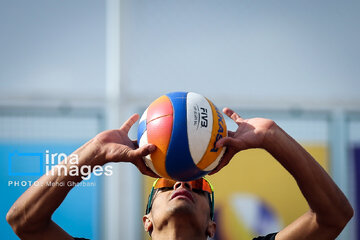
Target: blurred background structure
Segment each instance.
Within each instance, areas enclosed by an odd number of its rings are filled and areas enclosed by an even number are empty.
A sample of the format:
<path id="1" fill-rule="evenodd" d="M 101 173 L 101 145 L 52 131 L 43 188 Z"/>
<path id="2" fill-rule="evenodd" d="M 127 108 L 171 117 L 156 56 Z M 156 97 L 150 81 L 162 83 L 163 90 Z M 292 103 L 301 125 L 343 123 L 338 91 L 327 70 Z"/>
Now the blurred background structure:
<path id="1" fill-rule="evenodd" d="M 353 204 L 356 214 L 339 239 L 360 240 L 360 111 L 360 44 L 360 2 L 352 0 L 286 1 L 271 0 L 267 1 L 209 1 L 69 0 L 56 1 L 40 0 L 0 0 L 0 137 L 1 191 L 5 197 L 0 200 L 0 229 L 4 239 L 17 239 L 6 222 L 5 215 L 10 206 L 29 186 L 26 182 L 38 179 L 42 166 L 34 154 L 41 157 L 46 151 L 70 153 L 102 130 L 119 127 L 126 118 L 135 112 L 141 114 L 148 104 L 161 95 L 173 91 L 194 91 L 208 97 L 219 107 L 232 107 L 245 118 L 256 116 L 272 118 L 291 135 L 310 151 L 331 175 Z M 289 174 L 266 153 L 260 150 L 240 152 L 229 166 L 211 178 L 215 186 L 218 232 L 215 239 L 248 239 L 252 236 L 280 229 L 307 210 L 307 205 Z M 147 239 L 143 233 L 141 218 L 150 180 L 141 176 L 135 167 L 125 164 L 114 164 L 114 173 L 112 177 L 90 178 L 93 185 L 89 187 L 79 186 L 74 189 L 54 215 L 54 220 L 72 235 L 95 239 Z M 135 139 L 136 126 L 131 133 Z M 228 121 L 231 130 L 235 127 Z"/>

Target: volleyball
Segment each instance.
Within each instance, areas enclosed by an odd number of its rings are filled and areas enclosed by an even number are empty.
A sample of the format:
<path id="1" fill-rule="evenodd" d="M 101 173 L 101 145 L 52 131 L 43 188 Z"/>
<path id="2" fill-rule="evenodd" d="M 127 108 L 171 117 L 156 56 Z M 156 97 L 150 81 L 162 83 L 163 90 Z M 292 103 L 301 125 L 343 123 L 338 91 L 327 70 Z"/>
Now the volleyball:
<path id="1" fill-rule="evenodd" d="M 227 130 L 225 120 L 222 114 L 213 103 L 202 95 L 192 92 L 172 92 L 158 98 L 148 106 L 141 117 L 139 123 L 137 139 L 140 147 L 150 143 L 157 146 L 157 150 L 144 158 L 145 164 L 154 172 L 162 177 L 172 179 L 179 181 L 190 181 L 201 177 L 212 171 L 218 164 L 225 151 L 225 147 L 217 148 L 216 142 L 227 135 Z"/>

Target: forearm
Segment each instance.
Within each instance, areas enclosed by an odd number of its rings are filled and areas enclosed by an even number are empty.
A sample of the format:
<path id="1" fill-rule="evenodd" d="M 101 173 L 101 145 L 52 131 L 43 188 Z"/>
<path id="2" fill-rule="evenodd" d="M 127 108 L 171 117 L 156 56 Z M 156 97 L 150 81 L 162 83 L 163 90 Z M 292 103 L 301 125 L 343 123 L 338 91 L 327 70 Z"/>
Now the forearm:
<path id="1" fill-rule="evenodd" d="M 71 155 L 78 157 L 78 161 L 64 161 L 58 165 L 64 165 L 60 172 L 56 171 L 58 166 L 54 167 L 54 171 L 49 172 L 37 180 L 37 184 L 32 185 L 13 205 L 10 209 L 7 215 L 7 219 L 16 232 L 20 231 L 35 231 L 44 227 L 50 222 L 51 217 L 54 212 L 60 205 L 65 198 L 69 191 L 73 188 L 74 184 L 68 184 L 68 182 L 79 182 L 83 179 L 80 170 L 78 174 L 69 175 L 70 167 L 81 169 L 82 166 L 90 166 L 91 170 L 96 165 L 103 165 L 100 149 L 98 145 L 94 140 L 90 140 Z"/>
<path id="2" fill-rule="evenodd" d="M 326 172 L 301 145 L 284 132 L 281 128 L 274 124 L 267 133 L 264 139 L 264 148 L 278 160 L 289 172 L 295 179 L 298 185 L 309 205 L 311 209 L 316 215 L 316 219 L 320 224 L 324 224 L 330 226 L 339 227 L 346 224 L 352 216 L 353 212 L 352 208 L 348 201 L 342 192 L 337 186 Z"/>

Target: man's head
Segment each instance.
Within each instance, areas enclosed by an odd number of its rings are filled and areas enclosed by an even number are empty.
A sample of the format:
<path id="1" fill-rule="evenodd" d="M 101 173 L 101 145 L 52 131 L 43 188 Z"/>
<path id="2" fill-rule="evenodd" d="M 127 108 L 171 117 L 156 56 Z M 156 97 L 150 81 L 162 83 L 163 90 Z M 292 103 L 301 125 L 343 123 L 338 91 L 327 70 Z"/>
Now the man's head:
<path id="1" fill-rule="evenodd" d="M 212 187 L 207 180 L 203 178 L 189 182 L 177 182 L 162 178 L 155 181 L 149 197 L 146 213 L 143 220 L 145 231 L 148 231 L 154 239 L 159 236 L 167 234 L 170 239 L 169 234 L 185 236 L 194 238 L 204 239 L 215 234 L 216 225 L 213 221 L 213 192 Z"/>

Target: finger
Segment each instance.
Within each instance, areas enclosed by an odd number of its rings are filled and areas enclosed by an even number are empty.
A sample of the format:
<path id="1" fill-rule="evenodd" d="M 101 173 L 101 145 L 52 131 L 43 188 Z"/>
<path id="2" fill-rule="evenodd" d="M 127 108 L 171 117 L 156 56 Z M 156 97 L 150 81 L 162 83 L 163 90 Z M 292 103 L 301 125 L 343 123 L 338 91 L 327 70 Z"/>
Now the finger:
<path id="1" fill-rule="evenodd" d="M 241 149 L 243 146 L 242 142 L 232 137 L 224 137 L 217 141 L 216 146 L 217 147 L 232 147 L 236 149 Z"/>
<path id="2" fill-rule="evenodd" d="M 231 158 L 232 158 L 231 153 L 227 152 L 226 152 L 223 157 L 219 164 L 215 169 L 211 171 L 212 172 L 208 174 L 211 175 L 212 175 L 218 172 L 230 162 Z"/>
<path id="3" fill-rule="evenodd" d="M 235 133 L 237 132 L 229 131 L 228 132 L 227 138 L 228 137 L 235 137 Z"/>
<path id="4" fill-rule="evenodd" d="M 134 144 L 135 148 L 138 148 L 139 147 L 138 142 L 137 140 L 133 140 L 132 143 Z"/>
<path id="5" fill-rule="evenodd" d="M 143 160 L 144 159 L 140 159 L 136 162 L 135 166 L 136 165 L 139 170 L 142 174 L 157 178 L 161 177 L 159 176 L 148 167 Z"/>
<path id="6" fill-rule="evenodd" d="M 131 151 L 128 152 L 129 156 L 131 159 L 135 159 L 141 157 L 141 158 L 148 155 L 156 150 L 156 146 L 152 144 L 148 144 L 141 147 Z"/>
<path id="7" fill-rule="evenodd" d="M 144 146 L 135 150 L 132 150 L 128 152 L 129 159 L 132 159 L 132 161 L 131 161 L 139 170 L 142 174 L 150 176 L 155 178 L 159 178 L 159 176 L 155 173 L 148 167 L 147 166 L 143 160 L 143 156 L 144 157 L 153 152 L 156 150 L 156 146 L 152 144 L 148 144 Z"/>
<path id="8" fill-rule="evenodd" d="M 142 174 L 152 177 L 156 178 L 160 178 L 160 176 L 159 176 L 155 173 L 142 161 L 138 167 L 138 168 Z"/>
<path id="9" fill-rule="evenodd" d="M 139 115 L 137 114 L 133 114 L 120 128 L 120 129 L 126 131 L 124 132 L 128 133 L 130 129 L 133 125 L 139 118 Z"/>
<path id="10" fill-rule="evenodd" d="M 228 136 L 226 137 L 234 137 L 235 133 L 235 132 L 229 130 L 228 132 Z"/>
<path id="11" fill-rule="evenodd" d="M 145 165 L 146 168 L 145 169 L 147 170 L 143 171 L 142 172 L 142 173 L 148 176 L 156 178 L 162 178 L 160 176 L 154 173 L 151 169 L 146 166 Z"/>
<path id="12" fill-rule="evenodd" d="M 229 108 L 224 108 L 223 110 L 224 114 L 225 114 L 229 117 L 234 121 L 236 122 L 241 121 L 243 121 L 243 119 L 235 112 L 231 109 Z"/>

